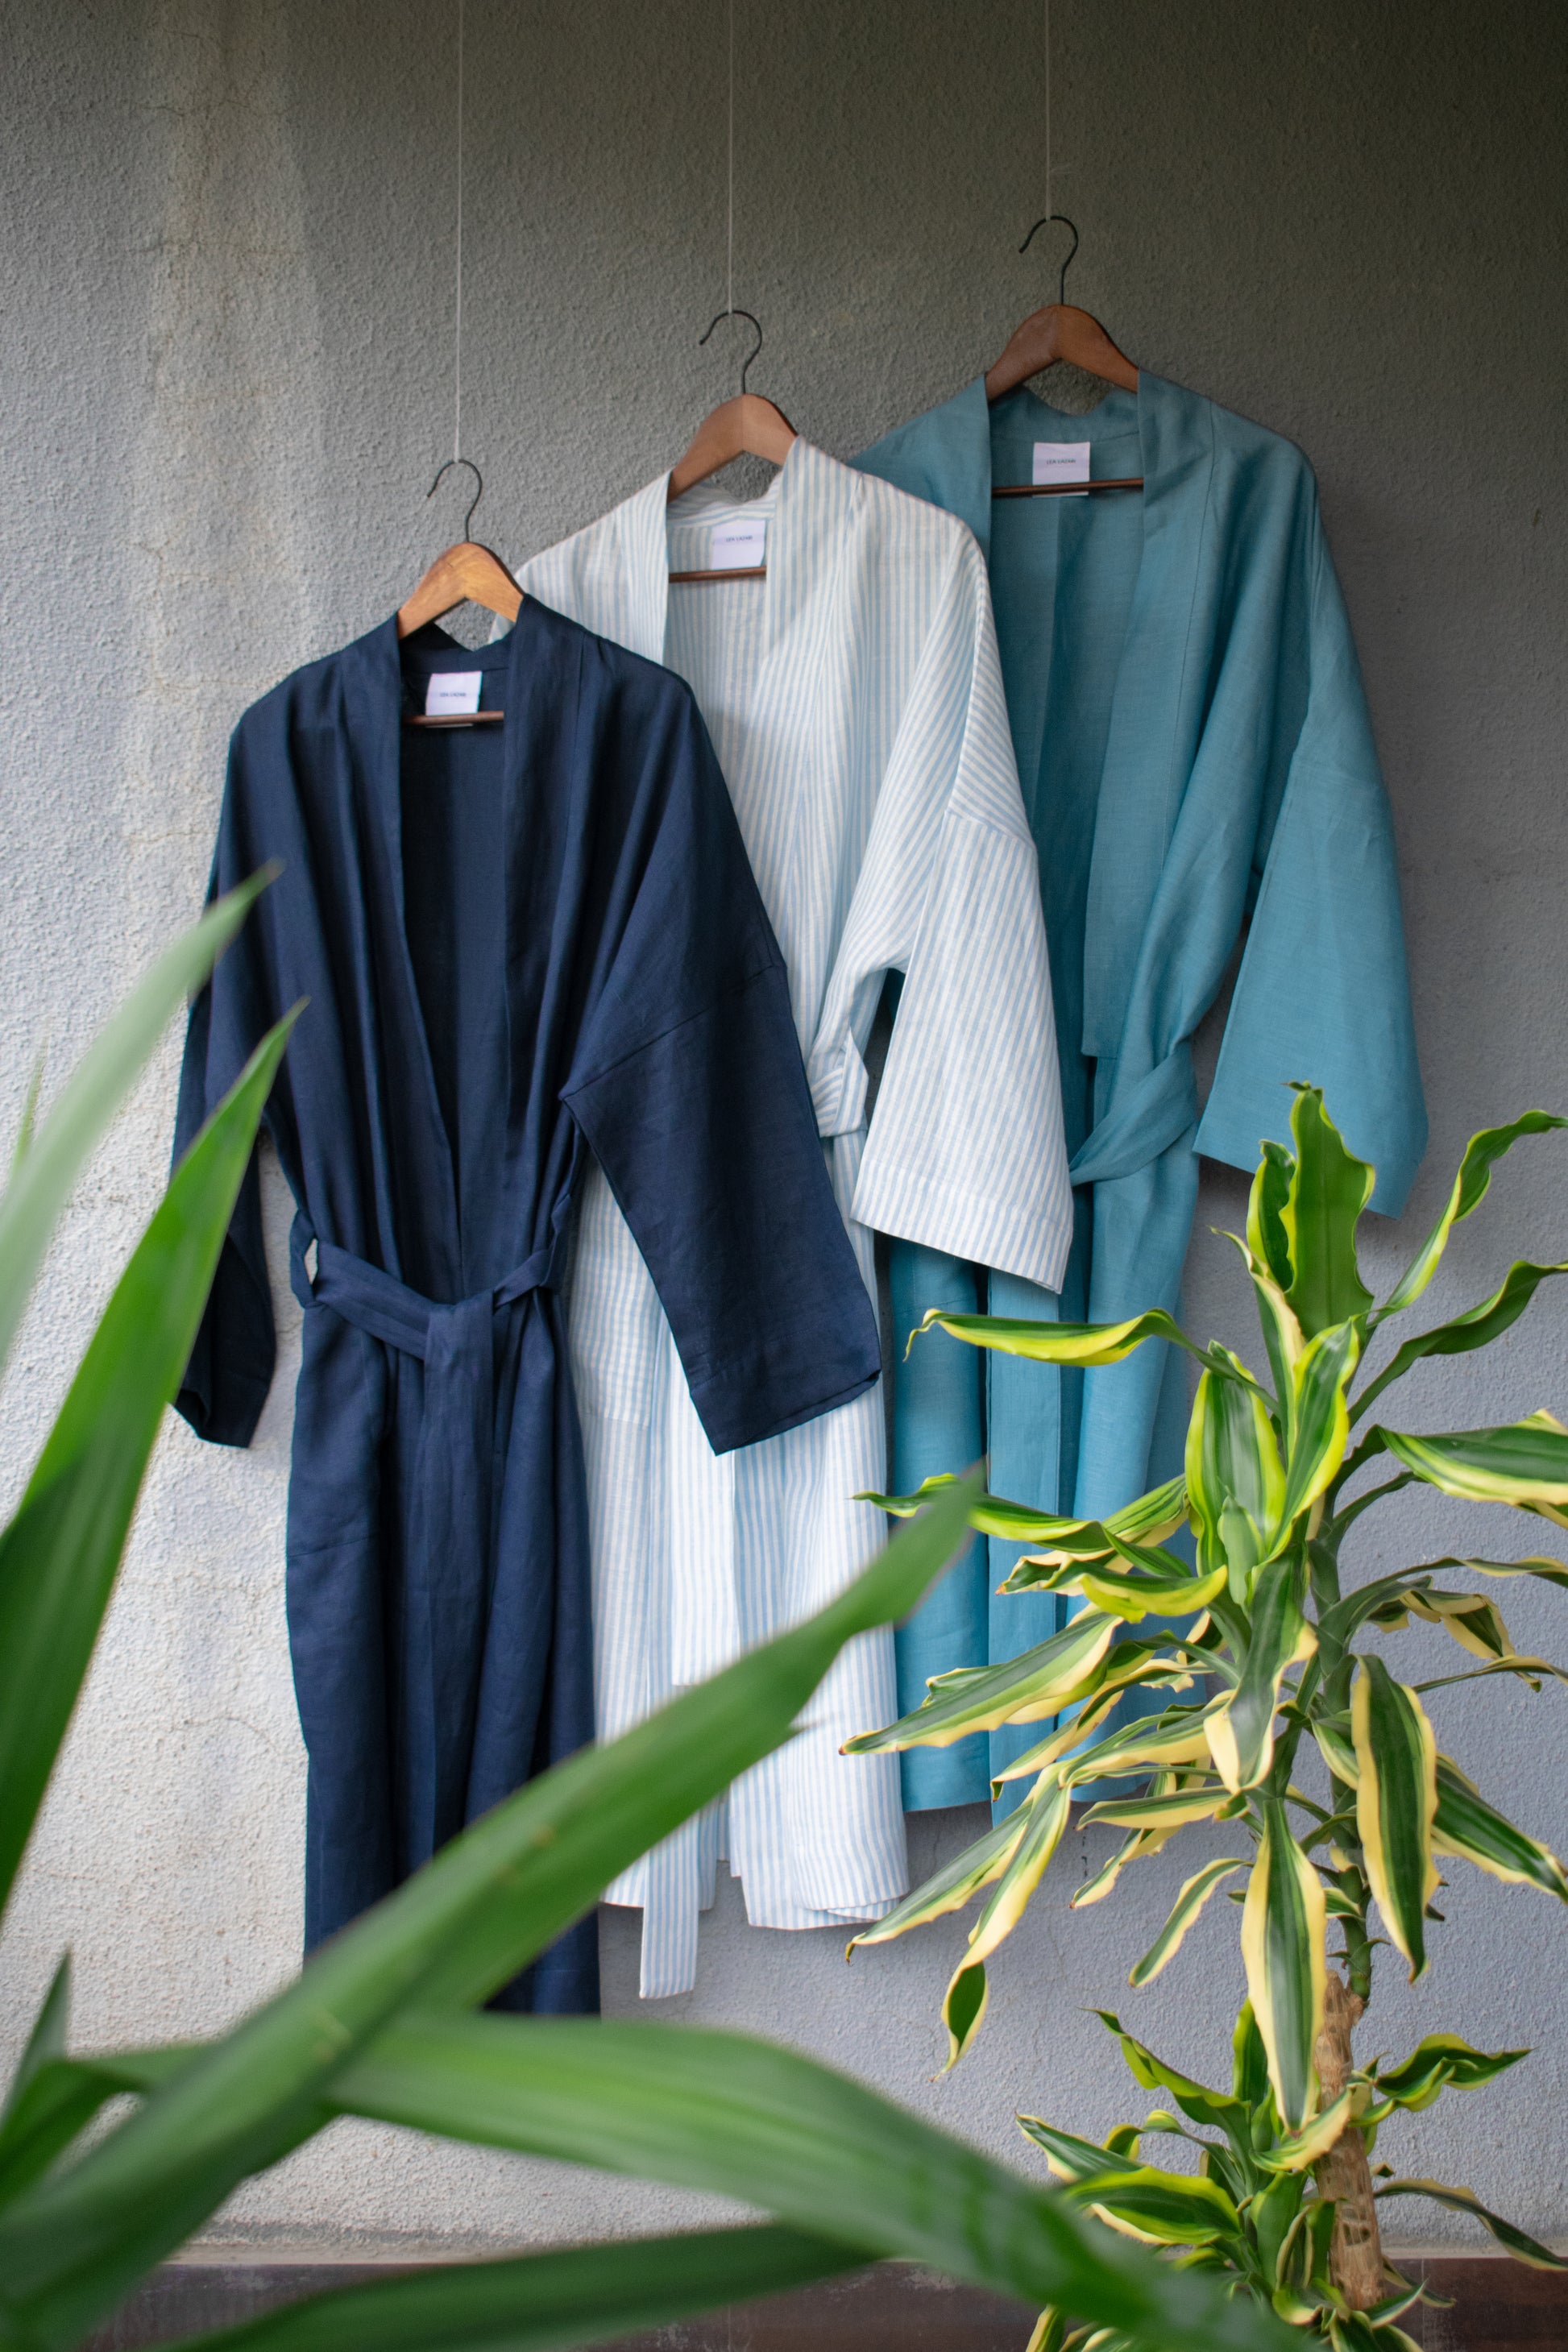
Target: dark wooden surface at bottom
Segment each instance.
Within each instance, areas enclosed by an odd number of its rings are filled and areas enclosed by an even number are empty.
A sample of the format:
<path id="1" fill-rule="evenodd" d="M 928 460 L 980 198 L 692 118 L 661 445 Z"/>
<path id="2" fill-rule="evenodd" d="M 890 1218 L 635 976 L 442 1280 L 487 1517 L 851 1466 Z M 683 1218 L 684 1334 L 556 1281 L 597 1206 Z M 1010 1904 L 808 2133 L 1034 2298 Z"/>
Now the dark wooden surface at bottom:
<path id="1" fill-rule="evenodd" d="M 635 2352 L 1024 2352 L 1035 2315 L 1026 2306 L 899 2263 L 891 2263 L 761 2301 L 713 2312 L 652 2334 L 622 2339 Z M 395 2274 L 402 2265 L 247 2262 L 172 2264 L 153 2275 L 85 2352 L 135 2352 L 254 2316 L 306 2294 Z M 1502 2258 L 1405 2257 L 1399 2267 L 1455 2299 L 1451 2310 L 1416 2309 L 1401 2324 L 1426 2352 L 1515 2352 L 1568 2346 L 1568 2273 L 1536 2273 Z"/>

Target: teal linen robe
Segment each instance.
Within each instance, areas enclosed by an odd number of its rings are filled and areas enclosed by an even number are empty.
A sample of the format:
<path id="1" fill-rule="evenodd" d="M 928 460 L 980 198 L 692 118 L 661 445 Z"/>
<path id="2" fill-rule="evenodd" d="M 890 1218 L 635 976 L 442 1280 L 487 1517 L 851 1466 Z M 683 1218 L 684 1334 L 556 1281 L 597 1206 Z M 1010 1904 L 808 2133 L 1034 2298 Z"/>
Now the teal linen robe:
<path id="1" fill-rule="evenodd" d="M 1292 443 L 1146 372 L 1135 394 L 1114 390 L 1089 415 L 1064 415 L 1021 388 L 988 407 L 983 381 L 879 441 L 858 465 L 963 517 L 986 553 L 1016 761 L 1040 863 L 1077 1216 L 1075 1248 L 1060 1297 L 896 1241 L 891 1246 L 891 1299 L 900 1334 L 931 1304 L 1005 1315 L 1110 1321 L 1157 1305 L 1175 1312 L 1203 1154 L 1249 1171 L 1264 1137 L 1288 1141 L 1291 1080 L 1319 1084 L 1352 1149 L 1376 1165 L 1375 1209 L 1397 1214 L 1425 1149 L 1426 1126 L 1409 1000 L 1393 834 L 1350 627 L 1322 530 L 1312 469 Z M 1066 1374 L 931 1337 L 915 1348 L 895 1399 L 894 1490 L 989 1452 L 992 1490 L 1055 1511 L 1102 1516 L 1180 1468 L 1186 1384 L 1174 1350 L 1154 1343 L 1115 1368 Z M 948 1579 L 899 1637 L 900 1705 L 917 1706 L 931 1675 L 1013 1656 L 1055 1630 L 1067 1607 L 1049 1596 L 994 1596 L 1016 1550 L 994 1541 Z M 1040 1734 L 1037 1725 L 904 1757 L 905 1802 L 911 1810 L 984 1800 L 993 1773 Z M 993 484 L 1029 482 L 1036 441 L 1089 442 L 1092 477 L 1143 476 L 1144 492 L 992 501 Z M 1247 933 L 1212 1090 L 1199 1112 L 1190 1040 L 1218 993 L 1244 927 Z"/>

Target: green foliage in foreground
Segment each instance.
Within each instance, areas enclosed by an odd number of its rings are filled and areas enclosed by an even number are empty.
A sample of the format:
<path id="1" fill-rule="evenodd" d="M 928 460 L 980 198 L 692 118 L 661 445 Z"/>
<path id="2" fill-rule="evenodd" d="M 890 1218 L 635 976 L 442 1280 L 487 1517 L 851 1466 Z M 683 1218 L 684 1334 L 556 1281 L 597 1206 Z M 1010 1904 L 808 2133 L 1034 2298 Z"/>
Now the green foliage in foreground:
<path id="1" fill-rule="evenodd" d="M 86 2055 L 69 2052 L 69 1964 L 62 1960 L 0 2113 L 0 2347 L 10 2352 L 68 2352 L 234 2190 L 346 2113 L 742 2197 L 775 2223 L 454 2266 L 337 2292 L 200 2342 L 277 2352 L 548 2352 L 896 2255 L 917 2258 L 974 2283 L 1061 2305 L 1139 2344 L 1213 2352 L 1268 2352 L 1286 2339 L 1275 2323 L 1206 2278 L 1180 2276 L 1040 2188 L 829 2069 L 759 2040 L 658 2025 L 481 2014 L 485 2000 L 592 1905 L 613 1876 L 783 1740 L 844 1643 L 909 1611 L 961 1541 L 976 1487 L 961 1486 L 938 1500 L 834 1603 L 609 1746 L 584 1752 L 493 1811 L 387 1901 L 321 1951 L 283 1993 L 209 2044 Z M 124 1272 L 0 1546 L 0 1903 L 9 1895 L 102 1621 L 153 1444 L 188 1355 L 289 1022 L 266 1040 L 183 1162 Z M 71 1184 L 166 1022 L 243 919 L 254 887 L 224 901 L 158 966 L 67 1085 L 44 1125 L 28 1120 L 0 1217 L 0 1362 Z M 126 2119 L 83 2141 L 108 2101 L 133 2094 Z"/>
<path id="2" fill-rule="evenodd" d="M 1355 1238 L 1374 1171 L 1349 1152 L 1314 1088 L 1297 1089 L 1290 1150 L 1265 1144 L 1240 1248 L 1259 1310 L 1259 1369 L 1215 1342 L 1201 1349 L 1158 1309 L 1114 1326 L 1033 1323 L 932 1312 L 924 1319 L 974 1345 L 1058 1365 L 1112 1365 L 1154 1337 L 1187 1348 L 1201 1364 L 1182 1475 L 1100 1522 L 1056 1517 L 989 1496 L 971 1509 L 976 1528 L 1036 1546 L 1002 1589 L 1070 1593 L 1082 1603 L 1060 1633 L 1008 1663 L 938 1676 L 920 1709 L 847 1745 L 855 1753 L 941 1744 L 1009 1723 L 1037 1725 L 1042 1737 L 1005 1776 L 1032 1783 L 1023 1805 L 855 1942 L 882 1943 L 987 1895 L 943 2003 L 953 2064 L 982 2030 L 989 1962 L 1036 1894 L 1082 1790 L 1097 1797 L 1078 1816 L 1126 1832 L 1104 1867 L 1071 1895 L 1072 1908 L 1103 1900 L 1126 1870 L 1194 1823 L 1220 1825 L 1233 1849 L 1195 1869 L 1129 1982 L 1146 1985 L 1173 1960 L 1195 1918 L 1222 1888 L 1237 1902 L 1249 1999 L 1237 2027 L 1235 2084 L 1223 2095 L 1175 2074 L 1108 2018 L 1137 2081 L 1176 2103 L 1095 2147 L 1034 2118 L 1021 2120 L 1079 2207 L 1237 2282 L 1284 2317 L 1348 2352 L 1398 2352 L 1410 2342 L 1394 2323 L 1417 2293 L 1382 2262 L 1375 2202 L 1414 2194 L 1475 2214 L 1518 2260 L 1568 2267 L 1460 2189 L 1372 2174 L 1377 2127 L 1391 2113 L 1485 2083 L 1525 2053 L 1482 2053 L 1454 2036 L 1431 2036 L 1400 2066 L 1354 2067 L 1349 2035 L 1373 1991 L 1373 1904 L 1414 1979 L 1425 1972 L 1440 1864 L 1456 1859 L 1568 1902 L 1568 1875 L 1552 1852 L 1491 1806 L 1440 1744 L 1426 1699 L 1452 1684 L 1505 1675 L 1536 1692 L 1563 1669 L 1516 1651 L 1497 1602 L 1472 1577 L 1568 1587 L 1568 1564 L 1554 1558 L 1434 1559 L 1352 1588 L 1342 1581 L 1341 1550 L 1364 1512 L 1413 1482 L 1568 1527 L 1568 1431 L 1545 1411 L 1507 1427 L 1426 1434 L 1358 1423 L 1417 1361 L 1483 1348 L 1512 1327 L 1542 1285 L 1568 1265 L 1516 1263 L 1490 1298 L 1402 1342 L 1373 1377 L 1360 1380 L 1369 1342 L 1430 1285 L 1454 1227 L 1485 1198 L 1492 1167 L 1518 1139 L 1566 1124 L 1538 1110 L 1473 1137 L 1435 1229 L 1381 1306 L 1360 1277 Z M 1460 1672 L 1405 1685 L 1363 1639 L 1415 1625 L 1444 1627 L 1464 1656 Z M 1142 2137 L 1207 2126 L 1198 2179 L 1142 2164 Z M 946 1485 L 934 1479 L 917 1496 L 878 1498 L 898 1515 L 926 1506 Z M 1042 2352 L 1079 2339 L 1047 2310 Z M 1168 1546 L 1184 1522 L 1196 1540 L 1193 1563 Z M 1329 1933 L 1342 1938 L 1342 1978 L 1329 1969 Z M 1358 1472 L 1391 1474 L 1350 1496 Z"/>

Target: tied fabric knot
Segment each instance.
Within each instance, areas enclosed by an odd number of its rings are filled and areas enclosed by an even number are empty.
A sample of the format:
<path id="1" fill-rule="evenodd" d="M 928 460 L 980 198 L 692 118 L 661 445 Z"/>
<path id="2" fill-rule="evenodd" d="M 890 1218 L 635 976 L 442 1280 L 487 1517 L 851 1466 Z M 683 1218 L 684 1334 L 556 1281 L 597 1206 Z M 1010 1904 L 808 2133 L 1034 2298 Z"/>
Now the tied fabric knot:
<path id="1" fill-rule="evenodd" d="M 290 1251 L 292 1286 L 304 1306 L 323 1308 L 424 1367 L 423 1412 L 403 1564 L 404 1637 L 396 1670 L 402 1678 L 406 1748 L 399 1776 L 408 1800 L 404 1867 L 416 1867 L 464 1826 L 489 1602 L 495 1445 L 495 1325 L 497 1315 L 535 1291 L 558 1289 L 566 1255 L 564 1215 L 552 1238 L 494 1286 L 452 1303 L 431 1301 L 381 1268 L 329 1242 L 318 1241 L 297 1217 Z M 317 1259 L 313 1281 L 306 1259 L 312 1241 Z"/>
<path id="2" fill-rule="evenodd" d="M 819 1136 L 825 1139 L 854 1133 L 863 1125 L 868 1081 L 866 1066 L 852 1037 L 847 1036 L 831 1048 L 815 1048 L 807 1065 L 807 1076 Z"/>
<path id="3" fill-rule="evenodd" d="M 1199 1111 L 1190 1045 L 1184 1040 L 1141 1078 L 1128 1084 L 1094 1128 L 1069 1164 L 1069 1177 L 1074 1186 L 1112 1181 L 1133 1173 L 1155 1160 L 1197 1122 Z"/>

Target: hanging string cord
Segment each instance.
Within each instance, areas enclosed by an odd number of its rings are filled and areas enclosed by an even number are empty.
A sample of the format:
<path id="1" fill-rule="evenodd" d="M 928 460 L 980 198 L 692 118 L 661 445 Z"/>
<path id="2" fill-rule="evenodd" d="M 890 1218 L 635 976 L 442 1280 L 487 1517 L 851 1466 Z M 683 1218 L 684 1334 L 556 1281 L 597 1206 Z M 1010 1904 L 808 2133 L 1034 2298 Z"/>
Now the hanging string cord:
<path id="1" fill-rule="evenodd" d="M 1045 139 L 1045 197 L 1047 220 L 1052 214 L 1051 78 L 1050 0 L 1044 0 L 1045 89 L 1044 93 Z"/>
<path id="2" fill-rule="evenodd" d="M 728 20 L 727 167 L 728 183 L 727 204 L 727 311 L 731 318 L 734 314 L 733 289 L 734 204 L 734 85 L 735 8 L 734 0 L 729 0 Z"/>
<path id="3" fill-rule="evenodd" d="M 464 57 L 465 0 L 458 0 L 457 83 L 457 182 L 455 267 L 456 274 L 454 368 L 454 462 L 461 462 L 463 259 L 462 255 L 464 156 Z"/>

